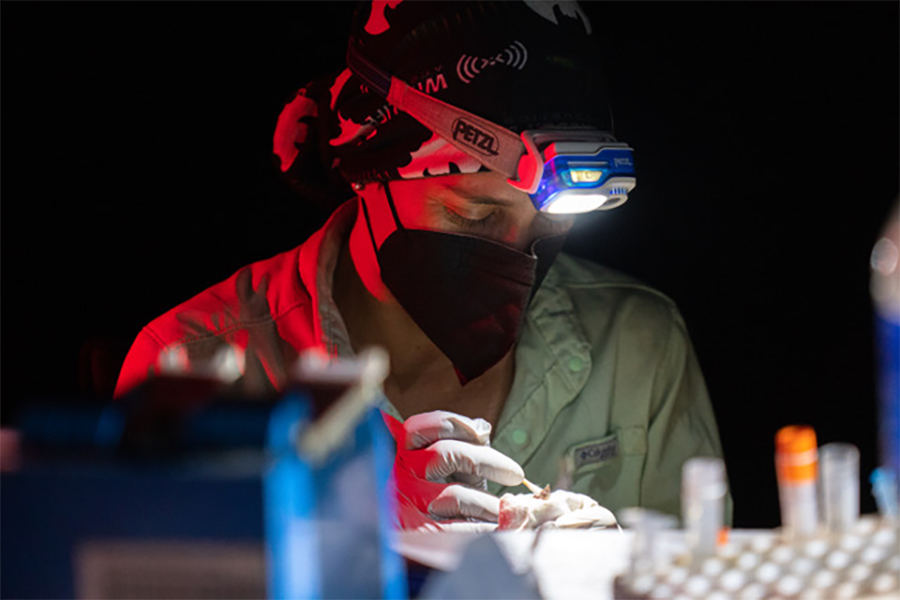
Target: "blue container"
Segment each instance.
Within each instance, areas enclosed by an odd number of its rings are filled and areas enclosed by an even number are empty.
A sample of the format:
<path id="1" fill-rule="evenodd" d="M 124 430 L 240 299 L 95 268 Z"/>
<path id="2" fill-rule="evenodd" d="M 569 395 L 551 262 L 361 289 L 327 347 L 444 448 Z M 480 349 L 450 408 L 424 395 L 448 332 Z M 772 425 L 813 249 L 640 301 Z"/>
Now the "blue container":
<path id="1" fill-rule="evenodd" d="M 877 361 L 877 385 L 879 400 L 879 461 L 882 468 L 887 468 L 895 477 L 900 475 L 900 400 L 900 198 L 893 208 L 872 251 L 870 263 L 872 268 L 870 288 L 875 316 L 874 324 Z"/>
<path id="2" fill-rule="evenodd" d="M 895 474 L 900 474 L 900 322 L 876 313 L 875 326 L 878 367 L 879 421 L 879 444 L 880 464 L 888 468 Z"/>
<path id="3" fill-rule="evenodd" d="M 298 454 L 296 440 L 312 422 L 312 401 L 299 390 L 273 404 L 209 405 L 140 440 L 151 444 L 124 444 L 129 410 L 51 403 L 26 412 L 19 427 L 25 450 L 20 469 L 1 475 L 2 536 L 0 540 L 0 598 L 152 597 L 185 598 L 405 598 L 407 592 L 404 562 L 390 547 L 392 503 L 387 484 L 393 459 L 393 442 L 377 408 L 369 407 L 360 413 L 346 436 L 325 458 L 309 461 Z"/>
<path id="4" fill-rule="evenodd" d="M 390 549 L 391 519 L 395 511 L 393 496 L 387 490 L 393 459 L 393 441 L 378 409 L 366 411 L 350 437 L 321 461 L 304 460 L 295 449 L 295 428 L 308 420 L 310 406 L 297 396 L 287 398 L 273 415 L 269 432 L 269 447 L 278 459 L 266 474 L 265 489 L 266 536 L 269 553 L 269 595 L 273 598 L 403 598 L 407 596 L 405 568 L 402 558 Z"/>

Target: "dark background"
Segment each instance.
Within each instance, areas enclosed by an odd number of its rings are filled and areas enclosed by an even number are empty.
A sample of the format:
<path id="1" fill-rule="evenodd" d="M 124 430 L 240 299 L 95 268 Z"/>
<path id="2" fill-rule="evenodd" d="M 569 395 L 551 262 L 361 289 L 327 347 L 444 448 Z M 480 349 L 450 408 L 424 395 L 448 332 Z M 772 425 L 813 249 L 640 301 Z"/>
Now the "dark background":
<path id="1" fill-rule="evenodd" d="M 635 147 L 639 184 L 628 203 L 613 212 L 585 216 L 570 238 L 569 251 L 635 275 L 670 295 L 682 307 L 717 411 L 736 506 L 735 523 L 743 528 L 779 525 L 772 441 L 777 428 L 794 422 L 814 425 L 821 443 L 847 440 L 861 447 L 863 479 L 877 463 L 875 374 L 868 264 L 872 247 L 898 191 L 898 6 L 897 2 L 589 3 L 585 4 L 602 43 L 619 139 Z M 271 158 L 271 134 L 282 104 L 296 87 L 341 65 L 352 3 L 4 3 L 2 9 L 2 421 L 12 423 L 19 408 L 35 396 L 83 394 L 112 384 L 79 368 L 87 348 L 101 348 L 118 361 L 144 323 L 249 263 L 295 247 L 320 225 L 324 216 L 290 193 L 277 177 Z M 875 509 L 865 484 L 863 510 Z"/>

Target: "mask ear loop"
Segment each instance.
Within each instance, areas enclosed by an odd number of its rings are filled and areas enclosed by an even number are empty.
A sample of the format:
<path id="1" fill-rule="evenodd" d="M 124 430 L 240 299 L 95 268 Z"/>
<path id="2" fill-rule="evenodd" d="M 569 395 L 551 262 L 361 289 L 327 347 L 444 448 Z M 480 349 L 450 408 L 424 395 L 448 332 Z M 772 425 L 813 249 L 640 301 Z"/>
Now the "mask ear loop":
<path id="1" fill-rule="evenodd" d="M 374 236 L 371 224 L 369 213 L 366 204 L 365 200 L 360 195 L 359 199 L 363 212 L 373 249 L 377 256 L 378 248 Z"/>
<path id="2" fill-rule="evenodd" d="M 390 191 L 388 182 L 383 182 L 382 187 L 384 190 L 397 230 L 405 232 L 405 228 L 402 224 L 400 220 Z M 370 217 L 365 200 L 361 195 L 359 198 L 366 222 L 373 249 L 377 255 L 379 249 L 376 242 L 373 231 Z"/>
<path id="3" fill-rule="evenodd" d="M 405 231 L 405 228 L 402 224 L 399 218 L 391 193 L 389 187 L 389 182 L 385 181 L 382 185 L 385 192 L 389 207 L 393 216 L 397 229 L 401 231 Z"/>

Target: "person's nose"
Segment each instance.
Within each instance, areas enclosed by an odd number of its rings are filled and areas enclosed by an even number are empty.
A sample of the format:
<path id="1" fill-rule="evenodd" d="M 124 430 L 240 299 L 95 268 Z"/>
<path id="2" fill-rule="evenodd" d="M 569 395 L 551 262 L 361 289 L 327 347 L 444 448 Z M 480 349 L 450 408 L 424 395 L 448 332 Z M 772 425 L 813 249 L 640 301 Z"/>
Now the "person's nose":
<path id="1" fill-rule="evenodd" d="M 533 218 L 526 220 L 519 220 L 509 226 L 501 242 L 518 251 L 522 252 L 526 251 L 536 237 L 533 227 Z"/>
<path id="2" fill-rule="evenodd" d="M 541 238 L 557 234 L 564 233 L 572 224 L 568 221 L 552 221 L 542 217 L 536 212 L 530 215 L 509 232 L 509 239 L 504 243 L 517 250 L 523 252 L 527 252 L 535 241 Z"/>

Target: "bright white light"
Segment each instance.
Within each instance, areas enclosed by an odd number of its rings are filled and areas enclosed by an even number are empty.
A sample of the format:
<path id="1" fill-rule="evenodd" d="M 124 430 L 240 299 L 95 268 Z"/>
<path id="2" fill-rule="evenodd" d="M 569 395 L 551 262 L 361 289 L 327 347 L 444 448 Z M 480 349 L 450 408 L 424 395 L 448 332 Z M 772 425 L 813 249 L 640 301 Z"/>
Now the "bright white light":
<path id="1" fill-rule="evenodd" d="M 575 214 L 589 212 L 595 210 L 604 204 L 608 200 L 607 196 L 600 194 L 571 194 L 561 193 L 553 200 L 547 208 L 546 212 L 554 214 Z"/>

